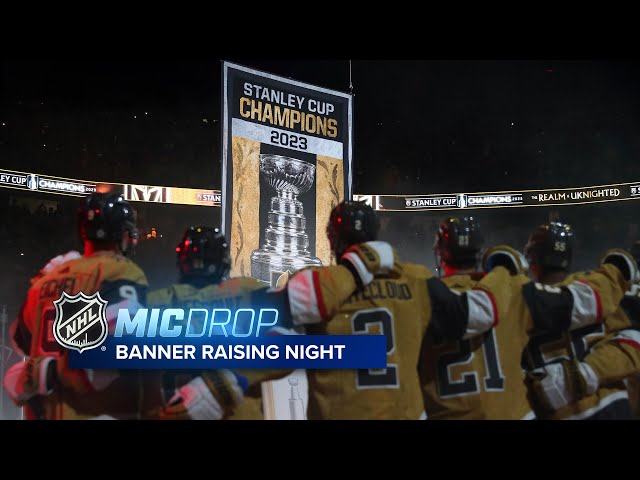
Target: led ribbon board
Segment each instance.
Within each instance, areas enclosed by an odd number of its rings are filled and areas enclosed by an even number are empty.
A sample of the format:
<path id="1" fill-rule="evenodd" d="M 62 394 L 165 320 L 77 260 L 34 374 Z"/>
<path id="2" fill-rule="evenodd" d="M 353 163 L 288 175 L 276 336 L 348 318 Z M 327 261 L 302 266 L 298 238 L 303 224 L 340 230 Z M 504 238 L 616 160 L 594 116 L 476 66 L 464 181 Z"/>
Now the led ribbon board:
<path id="1" fill-rule="evenodd" d="M 364 201 L 379 211 L 405 212 L 489 208 L 575 205 L 632 200 L 640 199 L 640 181 L 627 183 L 582 187 L 514 191 L 412 195 L 370 195 L 354 194 L 353 199 Z M 89 181 L 7 170 L 0 170 L 0 187 L 79 197 L 96 192 L 121 192 L 129 201 L 221 207 L 221 190 L 198 189 L 163 186 L 155 186 Z"/>
<path id="2" fill-rule="evenodd" d="M 517 207 L 531 207 L 569 205 L 575 205 L 640 199 L 640 182 L 569 188 L 490 192 L 416 195 L 354 195 L 354 199 L 364 201 L 379 211 L 394 211 L 398 212 L 496 208 Z"/>
<path id="3" fill-rule="evenodd" d="M 128 201 L 135 201 L 157 203 L 208 206 L 221 207 L 221 192 L 217 190 L 184 188 L 178 187 L 125 184 L 82 180 L 57 177 L 35 173 L 31 173 L 7 170 L 0 170 L 0 187 L 62 195 L 75 196 L 81 197 L 96 192 L 104 193 L 111 192 L 123 194 Z"/>

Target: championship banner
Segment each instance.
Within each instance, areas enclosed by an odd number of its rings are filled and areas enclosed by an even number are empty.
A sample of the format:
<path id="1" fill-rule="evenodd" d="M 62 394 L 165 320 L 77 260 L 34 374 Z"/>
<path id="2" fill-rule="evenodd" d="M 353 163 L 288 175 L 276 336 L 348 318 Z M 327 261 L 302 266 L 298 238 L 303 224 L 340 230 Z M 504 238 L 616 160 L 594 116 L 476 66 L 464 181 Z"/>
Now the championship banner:
<path id="1" fill-rule="evenodd" d="M 398 196 L 394 195 L 354 195 L 354 199 L 364 201 L 378 211 L 425 211 L 490 208 L 576 205 L 640 199 L 640 182 L 584 187 L 515 191 L 439 194 Z"/>
<path id="2" fill-rule="evenodd" d="M 222 227 L 229 242 L 232 261 L 231 276 L 251 276 L 275 287 L 278 279 L 306 266 L 331 264 L 333 260 L 325 229 L 332 209 L 345 198 L 351 198 L 352 123 L 352 97 L 348 94 L 322 88 L 225 62 L 223 67 L 223 144 Z"/>
<path id="3" fill-rule="evenodd" d="M 136 201 L 175 204 L 211 206 L 221 206 L 221 194 L 219 190 L 213 190 L 160 186 L 137 185 L 89 181 L 7 170 L 0 170 L 0 187 L 34 191 L 46 193 L 81 197 L 95 192 L 104 193 L 111 192 L 123 194 L 128 201 Z"/>

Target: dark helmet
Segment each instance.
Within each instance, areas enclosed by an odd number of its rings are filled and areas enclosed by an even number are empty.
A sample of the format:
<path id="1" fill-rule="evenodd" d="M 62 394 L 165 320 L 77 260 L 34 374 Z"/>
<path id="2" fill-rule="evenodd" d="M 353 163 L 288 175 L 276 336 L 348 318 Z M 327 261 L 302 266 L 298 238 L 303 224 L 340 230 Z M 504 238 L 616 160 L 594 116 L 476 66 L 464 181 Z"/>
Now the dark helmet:
<path id="1" fill-rule="evenodd" d="M 331 249 L 335 254 L 336 258 L 340 258 L 345 251 L 353 244 L 376 240 L 379 229 L 379 222 L 376 214 L 372 207 L 361 201 L 345 201 L 337 205 L 332 211 L 327 228 L 327 235 L 330 243 Z"/>
<path id="2" fill-rule="evenodd" d="M 440 261 L 444 261 L 449 265 L 460 268 L 467 268 L 477 266 L 479 259 L 479 253 L 483 246 L 484 240 L 479 222 L 473 217 L 464 217 L 460 218 L 450 217 L 443 221 L 440 225 L 435 237 L 434 250 L 436 257 L 436 262 L 439 266 Z"/>
<path id="3" fill-rule="evenodd" d="M 80 237 L 85 240 L 111 242 L 116 244 L 122 251 L 122 240 L 124 232 L 128 232 L 130 240 L 130 245 L 123 254 L 132 253 L 138 238 L 138 232 L 136 226 L 137 215 L 135 210 L 121 194 L 113 193 L 93 193 L 86 198 L 83 205 L 78 212 L 78 227 Z"/>
<path id="4" fill-rule="evenodd" d="M 204 280 L 208 283 L 220 283 L 228 272 L 230 265 L 229 249 L 225 237 L 219 228 L 200 226 L 192 226 L 186 230 L 181 241 L 176 248 L 177 256 L 177 263 L 182 279 L 187 283 L 196 280 Z"/>
<path id="5" fill-rule="evenodd" d="M 524 249 L 524 254 L 528 262 L 532 265 L 536 264 L 544 269 L 551 270 L 563 270 L 568 271 L 571 265 L 574 239 L 573 229 L 570 225 L 559 222 L 551 222 L 548 224 L 538 226 L 530 236 L 527 244 Z"/>

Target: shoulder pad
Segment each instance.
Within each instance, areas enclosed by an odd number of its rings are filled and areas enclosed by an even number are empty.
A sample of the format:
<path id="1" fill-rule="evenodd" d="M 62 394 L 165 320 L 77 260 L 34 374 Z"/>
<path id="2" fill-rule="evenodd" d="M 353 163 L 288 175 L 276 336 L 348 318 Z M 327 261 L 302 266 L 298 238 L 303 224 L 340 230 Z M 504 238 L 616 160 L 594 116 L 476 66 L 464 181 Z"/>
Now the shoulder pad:
<path id="1" fill-rule="evenodd" d="M 434 277 L 434 275 L 429 269 L 422 265 L 407 263 L 402 264 L 398 264 L 402 269 L 402 274 L 408 276 L 427 279 Z"/>

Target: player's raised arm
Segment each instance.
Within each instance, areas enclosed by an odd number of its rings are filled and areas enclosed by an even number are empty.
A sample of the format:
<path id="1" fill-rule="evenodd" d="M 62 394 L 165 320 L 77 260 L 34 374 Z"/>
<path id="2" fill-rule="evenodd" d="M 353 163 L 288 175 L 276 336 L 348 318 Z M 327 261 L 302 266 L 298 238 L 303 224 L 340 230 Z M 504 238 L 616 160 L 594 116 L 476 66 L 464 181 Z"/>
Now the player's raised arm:
<path id="1" fill-rule="evenodd" d="M 585 357 L 584 361 L 593 372 L 598 381 L 598 385 L 605 385 L 614 383 L 625 379 L 632 376 L 640 374 L 640 330 L 635 328 L 631 328 L 619 331 L 606 337 L 595 345 L 590 353 Z"/>
<path id="2" fill-rule="evenodd" d="M 429 328 L 436 337 L 445 340 L 455 340 L 473 337 L 489 330 L 499 322 L 501 317 L 506 317 L 510 307 L 511 299 L 514 294 L 513 277 L 506 268 L 498 267 L 486 276 L 471 289 L 462 293 L 448 287 L 444 282 L 433 276 L 427 280 L 427 286 L 432 305 L 432 320 Z"/>
<path id="3" fill-rule="evenodd" d="M 127 256 L 133 249 L 137 240 L 136 212 L 120 194 L 92 194 L 85 199 L 78 213 L 79 232 L 84 244 L 84 256 L 67 255 L 51 262 L 33 282 L 24 308 L 13 331 L 15 341 L 29 358 L 6 373 L 4 385 L 14 392 L 12 396 L 15 402 L 28 402 L 30 407 L 38 406 L 37 418 L 64 419 L 106 414 L 131 418 L 138 416 L 140 391 L 160 393 L 159 383 L 147 382 L 153 375 L 144 375 L 142 382 L 130 375 L 107 370 L 71 369 L 68 364 L 68 351 L 49 338 L 55 316 L 53 304 L 63 292 L 73 296 L 80 292 L 86 295 L 100 294 L 108 303 L 106 313 L 108 328 L 113 326 L 120 308 L 126 308 L 133 311 L 143 303 L 148 283 L 143 272 Z"/>
<path id="4" fill-rule="evenodd" d="M 611 333 L 597 343 L 583 359 L 565 359 L 555 364 L 528 373 L 527 380 L 530 402 L 543 417 L 595 393 L 600 389 L 640 373 L 640 298 L 638 294 L 638 284 L 634 283 L 632 287 L 625 295 L 613 313 L 608 313 L 608 308 L 603 308 L 603 315 L 607 328 Z M 602 269 L 609 270 L 613 268 L 618 270 L 624 278 L 637 281 L 638 277 L 637 264 L 629 254 L 623 250 L 615 249 L 606 252 L 602 260 Z"/>
<path id="5" fill-rule="evenodd" d="M 393 248 L 385 242 L 377 241 L 379 222 L 372 208 L 362 202 L 342 202 L 332 210 L 327 228 L 327 234 L 337 265 L 333 266 L 308 268 L 294 274 L 286 286 L 286 294 L 291 316 L 292 325 L 301 326 L 319 323 L 331 319 L 338 311 L 340 307 L 357 289 L 361 289 L 371 283 L 376 275 L 389 273 L 393 270 L 396 258 Z"/>
<path id="6" fill-rule="evenodd" d="M 629 285 L 629 281 L 637 275 L 637 270 L 630 261 L 618 252 L 604 256 L 601 268 L 594 271 L 574 275 L 558 286 L 543 285 L 535 282 L 525 282 L 524 277 L 514 277 L 511 286 L 517 288 L 524 299 L 524 304 L 519 303 L 520 297 L 515 297 L 518 303 L 514 304 L 510 313 L 524 319 L 528 329 L 538 332 L 571 330 L 602 321 L 604 317 L 615 311 Z M 489 250 L 485 256 L 484 267 L 489 271 L 497 265 L 504 265 L 513 272 L 515 267 L 509 265 L 509 257 L 517 259 L 511 247 L 501 245 Z M 493 256 L 497 256 L 500 260 L 491 262 Z"/>
<path id="7" fill-rule="evenodd" d="M 613 332 L 595 345 L 590 353 L 585 357 L 584 362 L 588 364 L 593 371 L 601 385 L 613 383 L 632 376 L 640 375 L 640 283 L 634 283 L 631 288 L 625 295 L 620 304 L 620 308 L 612 315 L 605 320 L 608 326 Z"/>

